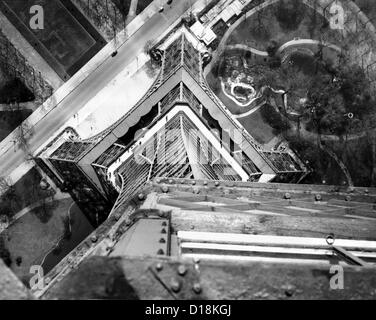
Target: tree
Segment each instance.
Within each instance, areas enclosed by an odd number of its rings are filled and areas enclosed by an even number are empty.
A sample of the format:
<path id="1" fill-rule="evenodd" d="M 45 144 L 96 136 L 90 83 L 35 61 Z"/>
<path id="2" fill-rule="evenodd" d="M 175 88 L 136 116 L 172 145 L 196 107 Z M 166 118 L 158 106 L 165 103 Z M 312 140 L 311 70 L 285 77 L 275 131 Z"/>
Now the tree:
<path id="1" fill-rule="evenodd" d="M 342 119 L 344 119 L 343 112 L 341 116 L 337 117 L 340 115 L 338 111 L 341 109 L 342 101 L 339 91 L 338 84 L 331 81 L 330 77 L 318 73 L 313 79 L 307 96 L 308 100 L 307 102 L 305 115 L 308 116 L 309 120 L 308 126 L 314 126 L 320 135 L 321 130 L 329 130 L 333 133 L 342 133 L 343 129 L 343 124 Z M 339 123 L 335 122 L 339 121 Z"/>
<path id="2" fill-rule="evenodd" d="M 124 20 L 125 21 L 128 15 L 130 7 L 131 1 L 127 0 L 112 0 L 116 5 L 120 12 Z"/>
<path id="3" fill-rule="evenodd" d="M 256 15 L 257 22 L 256 25 L 256 32 L 254 36 L 261 40 L 265 40 L 269 38 L 270 34 L 270 33 L 269 29 L 265 26 L 264 21 L 265 23 L 264 14 L 264 10 L 259 10 Z M 252 28 L 249 32 L 253 32 Z"/>
<path id="4" fill-rule="evenodd" d="M 9 250 L 6 248 L 4 238 L 2 234 L 0 234 L 0 260 L 1 258 L 4 262 L 6 266 L 10 267 L 12 263 L 11 255 Z"/>
<path id="5" fill-rule="evenodd" d="M 346 110 L 347 112 L 351 112 L 359 118 L 363 118 L 363 117 L 368 115 L 371 111 L 375 101 L 372 97 L 370 86 L 369 82 L 364 72 L 361 67 L 357 65 L 345 66 L 341 65 L 337 71 L 340 90 L 344 98 Z"/>
<path id="6" fill-rule="evenodd" d="M 281 71 L 281 80 L 280 80 L 283 85 L 286 94 L 293 95 L 298 95 L 298 91 L 305 91 L 311 87 L 312 77 L 305 74 L 300 69 L 300 68 L 293 65 L 290 65 L 282 67 Z"/>
<path id="7" fill-rule="evenodd" d="M 301 22 L 304 18 L 305 14 L 305 9 L 304 5 L 301 0 L 280 0 L 275 7 L 275 11 L 274 13 L 282 29 L 287 30 L 296 30 Z"/>
<path id="8" fill-rule="evenodd" d="M 150 78 L 154 78 L 157 74 L 159 70 L 161 65 L 163 52 L 158 49 L 154 49 L 155 45 L 154 41 L 150 40 L 148 40 L 145 45 L 143 50 L 145 54 L 150 56 L 151 59 L 145 64 L 146 68 L 146 72 L 147 74 Z"/>
<path id="9" fill-rule="evenodd" d="M 269 56 L 270 57 L 274 57 L 276 54 L 278 50 L 279 46 L 278 47 L 278 42 L 275 40 L 271 40 L 268 44 L 266 50 Z"/>
<path id="10" fill-rule="evenodd" d="M 344 135 L 352 128 L 352 124 L 358 121 L 366 122 L 370 117 L 375 100 L 372 96 L 369 83 L 361 67 L 353 65 L 346 65 L 341 63 L 336 67 L 331 70 L 331 75 L 321 73 L 317 73 L 310 84 L 308 92 L 307 114 L 310 119 L 310 123 L 315 125 L 318 131 L 323 130 L 338 135 Z M 348 114 L 352 114 L 353 117 L 350 121 Z"/>
<path id="11" fill-rule="evenodd" d="M 113 38 L 114 44 L 114 50 L 116 53 L 118 46 L 118 39 L 117 22 L 117 13 L 115 5 L 113 4 L 112 6 L 114 14 L 115 19 L 113 24 L 112 25 Z"/>
<path id="12" fill-rule="evenodd" d="M 185 4 L 184 10 L 186 13 L 182 19 L 185 24 L 189 26 L 191 26 L 196 20 L 196 18 L 192 10 L 192 2 L 189 0 L 190 1 L 186 1 Z"/>
<path id="13" fill-rule="evenodd" d="M 2 195 L 6 193 L 11 187 L 12 186 L 12 182 L 10 178 L 11 177 L 4 177 L 0 176 L 0 195 Z"/>
<path id="14" fill-rule="evenodd" d="M 32 158 L 32 152 L 30 151 L 29 140 L 33 135 L 34 134 L 33 127 L 29 124 L 28 119 L 23 120 L 23 122 L 20 118 L 20 123 L 16 129 L 15 130 L 14 138 L 13 143 L 14 141 L 14 146 L 19 148 L 23 151 L 24 151 L 26 155 L 26 159 L 29 160 Z M 14 112 L 21 114 L 22 110 L 19 103 L 17 101 L 16 105 L 16 109 L 15 107 Z"/>
<path id="15" fill-rule="evenodd" d="M 16 258 L 16 262 L 17 266 L 20 266 L 21 265 L 23 260 L 21 256 L 19 256 Z"/>
<path id="16" fill-rule="evenodd" d="M 274 107 L 269 104 L 265 104 L 261 109 L 261 115 L 264 120 L 274 129 L 274 133 L 276 134 L 280 134 L 291 128 L 290 127 L 289 122 L 284 121 L 283 117 L 280 112 L 275 109 Z"/>
<path id="17" fill-rule="evenodd" d="M 149 40 L 145 43 L 144 48 L 143 50 L 146 55 L 150 55 L 150 53 L 152 49 L 154 46 L 154 42 L 151 40 Z"/>

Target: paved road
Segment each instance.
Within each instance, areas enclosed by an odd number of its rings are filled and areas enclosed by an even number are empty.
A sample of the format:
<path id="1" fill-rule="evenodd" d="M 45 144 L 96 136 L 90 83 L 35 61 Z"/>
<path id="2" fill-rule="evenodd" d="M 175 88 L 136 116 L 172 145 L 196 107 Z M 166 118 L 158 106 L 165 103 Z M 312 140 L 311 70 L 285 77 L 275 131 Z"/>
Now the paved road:
<path id="1" fill-rule="evenodd" d="M 112 58 L 110 57 L 84 81 L 57 106 L 35 125 L 33 130 L 34 134 L 29 140 L 30 151 L 34 152 L 54 134 L 54 132 L 62 126 L 102 89 L 141 52 L 142 52 L 147 41 L 156 39 L 174 22 L 182 16 L 187 10 L 187 1 L 174 1 L 172 6 L 166 6 L 163 13 L 156 13 L 134 34 L 130 38 L 118 51 L 117 57 Z M 15 169 L 25 161 L 25 153 L 15 145 L 0 155 L 0 176 L 8 176 Z M 190 5 L 200 1 L 198 0 L 191 0 Z"/>

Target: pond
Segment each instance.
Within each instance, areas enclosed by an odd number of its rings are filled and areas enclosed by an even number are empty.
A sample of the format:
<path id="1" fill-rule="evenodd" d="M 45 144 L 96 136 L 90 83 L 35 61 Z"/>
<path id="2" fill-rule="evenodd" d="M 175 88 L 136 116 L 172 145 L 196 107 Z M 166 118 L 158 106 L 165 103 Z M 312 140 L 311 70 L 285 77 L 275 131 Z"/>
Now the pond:
<path id="1" fill-rule="evenodd" d="M 95 230 L 86 217 L 79 208 L 77 204 L 73 204 L 70 209 L 70 232 L 69 236 L 63 238 L 55 248 L 46 255 L 41 264 L 46 275 L 49 272 L 66 256 L 76 247 L 89 235 Z"/>

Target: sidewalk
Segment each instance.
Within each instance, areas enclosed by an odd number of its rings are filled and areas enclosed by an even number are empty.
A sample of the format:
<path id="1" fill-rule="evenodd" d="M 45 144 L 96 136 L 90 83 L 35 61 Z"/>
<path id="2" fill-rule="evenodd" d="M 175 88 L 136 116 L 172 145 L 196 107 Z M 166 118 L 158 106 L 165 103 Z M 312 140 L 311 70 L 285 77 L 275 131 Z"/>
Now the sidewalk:
<path id="1" fill-rule="evenodd" d="M 145 70 L 145 64 L 149 61 L 149 57 L 145 54 L 141 54 L 125 69 L 121 72 L 105 87 L 100 91 L 73 117 L 56 131 L 61 133 L 67 126 L 75 128 L 81 139 L 87 139 L 98 134 L 106 129 L 127 113 L 143 96 L 147 90 L 151 87 L 155 80 L 157 75 L 153 78 L 149 77 Z"/>

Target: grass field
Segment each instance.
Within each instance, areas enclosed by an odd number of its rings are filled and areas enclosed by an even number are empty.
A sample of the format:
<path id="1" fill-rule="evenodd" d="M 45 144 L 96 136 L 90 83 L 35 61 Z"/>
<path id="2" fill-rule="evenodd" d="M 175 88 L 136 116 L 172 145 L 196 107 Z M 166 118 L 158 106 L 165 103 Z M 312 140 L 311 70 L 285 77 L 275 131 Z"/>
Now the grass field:
<path id="1" fill-rule="evenodd" d="M 243 126 L 258 142 L 262 144 L 266 144 L 272 140 L 275 136 L 273 128 L 268 125 L 265 121 L 264 121 L 260 109 L 248 116 L 247 117 L 238 119 Z"/>
<path id="2" fill-rule="evenodd" d="M 6 230 L 5 235 L 5 245 L 11 254 L 12 263 L 11 268 L 16 275 L 26 283 L 31 276 L 29 268 L 33 265 L 43 265 L 46 273 L 67 254 L 85 238 L 93 229 L 80 210 L 74 204 L 72 198 L 56 201 L 48 205 L 48 212 L 49 218 L 42 222 L 39 215 L 45 209 L 40 207 L 25 214 Z M 67 241 L 69 242 L 64 251 L 61 249 L 59 254 L 55 254 L 54 250 L 61 240 L 66 231 L 66 225 L 64 222 L 68 217 L 69 212 L 71 212 L 71 221 L 72 235 Z M 21 263 L 17 263 L 21 259 Z"/>

